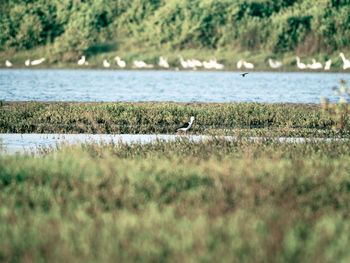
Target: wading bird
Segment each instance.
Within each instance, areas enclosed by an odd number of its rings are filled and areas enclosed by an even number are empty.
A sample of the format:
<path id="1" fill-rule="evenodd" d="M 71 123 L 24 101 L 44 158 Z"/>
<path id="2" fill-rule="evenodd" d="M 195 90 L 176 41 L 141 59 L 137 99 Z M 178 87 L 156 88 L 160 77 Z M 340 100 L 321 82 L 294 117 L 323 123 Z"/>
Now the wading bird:
<path id="1" fill-rule="evenodd" d="M 25 66 L 28 66 L 26 67 L 30 66 L 30 59 L 26 59 L 28 60 L 25 60 Z"/>
<path id="2" fill-rule="evenodd" d="M 103 61 L 103 65 L 105 68 L 109 68 L 110 67 L 110 63 L 105 59 Z"/>
<path id="3" fill-rule="evenodd" d="M 204 64 L 200 61 L 196 59 L 188 59 L 187 62 L 189 67 L 193 68 L 194 69 L 198 67 L 202 67 L 203 65 Z"/>
<path id="4" fill-rule="evenodd" d="M 251 63 L 244 61 L 243 60 L 243 64 L 245 68 L 249 69 L 253 69 L 254 67 L 255 66 Z"/>
<path id="5" fill-rule="evenodd" d="M 343 68 L 344 70 L 348 68 L 350 68 L 350 62 L 349 60 L 345 58 L 344 54 L 342 52 L 338 55 L 342 58 L 343 62 L 343 65 L 344 63 Z"/>
<path id="6" fill-rule="evenodd" d="M 190 122 L 187 122 L 183 124 L 183 125 L 178 128 L 177 127 L 177 131 L 183 131 L 185 132 L 190 129 L 192 125 L 194 120 L 196 119 L 194 118 L 196 117 L 192 116 L 191 115 Z"/>
<path id="7" fill-rule="evenodd" d="M 332 62 L 332 60 L 330 59 L 326 61 L 325 65 L 324 70 L 330 70 Z"/>
<path id="8" fill-rule="evenodd" d="M 297 67 L 300 69 L 306 69 L 306 65 L 305 64 L 300 62 L 300 58 L 298 56 L 296 57 L 297 63 Z"/>
<path id="9" fill-rule="evenodd" d="M 321 63 L 320 62 L 316 62 L 316 61 L 313 57 L 312 62 L 312 64 L 307 66 L 311 69 L 322 69 L 323 67 Z"/>
<path id="10" fill-rule="evenodd" d="M 153 68 L 153 65 L 145 63 L 146 62 L 142 61 L 135 60 L 133 63 L 133 68 Z"/>
<path id="11" fill-rule="evenodd" d="M 8 60 L 6 60 L 5 63 L 6 67 L 12 67 L 13 66 L 11 62 Z"/>
<path id="12" fill-rule="evenodd" d="M 177 56 L 179 57 L 180 63 L 182 67 L 182 68 L 187 69 L 185 68 L 189 68 L 189 65 L 187 61 L 185 61 L 181 55 Z"/>
<path id="13" fill-rule="evenodd" d="M 204 61 L 203 64 L 204 68 L 209 69 L 217 69 L 219 70 L 224 68 L 224 65 L 216 62 L 218 61 L 214 58 L 215 59 L 212 59 L 208 62 Z"/>
<path id="14" fill-rule="evenodd" d="M 118 56 L 115 57 L 116 62 L 119 67 L 124 68 L 126 67 L 126 62 L 122 60 L 120 60 L 122 59 Z"/>
<path id="15" fill-rule="evenodd" d="M 169 63 L 168 65 L 167 59 L 166 59 L 161 56 L 160 56 L 158 65 L 160 66 L 158 67 L 169 68 Z"/>
<path id="16" fill-rule="evenodd" d="M 80 65 L 84 65 L 86 60 L 86 57 L 84 56 L 82 56 L 81 59 L 78 60 L 77 64 Z"/>
<path id="17" fill-rule="evenodd" d="M 270 58 L 268 59 L 269 65 L 270 67 L 274 69 L 275 69 L 279 68 L 283 66 L 283 63 L 280 61 L 274 61 Z"/>
<path id="18" fill-rule="evenodd" d="M 236 67 L 237 65 L 238 70 L 239 69 L 241 68 L 243 64 L 243 60 L 242 59 L 238 61 Z"/>
<path id="19" fill-rule="evenodd" d="M 45 58 L 41 58 L 36 60 L 31 61 L 31 65 L 34 66 L 38 65 L 44 62 L 45 60 Z"/>

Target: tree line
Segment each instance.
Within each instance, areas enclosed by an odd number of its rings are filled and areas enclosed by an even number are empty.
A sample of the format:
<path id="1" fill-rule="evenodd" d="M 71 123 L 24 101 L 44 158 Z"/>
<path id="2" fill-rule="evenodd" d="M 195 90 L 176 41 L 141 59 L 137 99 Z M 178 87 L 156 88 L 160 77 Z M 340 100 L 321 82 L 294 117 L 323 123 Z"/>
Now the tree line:
<path id="1" fill-rule="evenodd" d="M 121 45 L 142 45 L 152 48 L 164 48 L 168 50 L 199 49 L 218 49 L 218 48 L 255 51 L 269 51 L 277 54 L 292 51 L 307 54 L 322 52 L 332 52 L 340 50 L 349 50 L 350 42 L 350 6 L 348 0 L 222 0 L 65 0 L 0 0 L 0 50 L 14 49 L 19 50 L 26 50 L 45 45 L 51 45 L 55 53 L 66 52 L 93 52 L 95 47 L 101 44 L 124 40 Z"/>

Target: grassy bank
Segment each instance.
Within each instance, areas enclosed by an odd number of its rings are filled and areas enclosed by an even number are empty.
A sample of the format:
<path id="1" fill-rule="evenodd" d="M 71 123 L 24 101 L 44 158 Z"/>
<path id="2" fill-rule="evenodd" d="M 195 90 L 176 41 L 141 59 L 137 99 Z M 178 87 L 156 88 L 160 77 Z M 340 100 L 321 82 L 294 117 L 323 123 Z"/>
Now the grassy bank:
<path id="1" fill-rule="evenodd" d="M 39 262 L 43 261 L 106 262 L 127 261 L 152 262 L 345 262 L 349 260 L 349 220 L 350 194 L 349 190 L 350 152 L 349 142 L 323 142 L 295 144 L 278 143 L 274 141 L 257 143 L 244 140 L 232 142 L 214 140 L 201 143 L 183 141 L 145 145 L 102 145 L 64 146 L 56 152 L 38 156 L 13 155 L 0 157 L 0 236 L 0 260 L 6 262 Z"/>
<path id="2" fill-rule="evenodd" d="M 170 102 L 148 103 L 88 103 L 42 102 L 3 102 L 0 113 L 0 132 L 7 133 L 130 133 L 175 133 L 178 126 L 182 123 L 189 120 L 190 116 L 195 116 L 196 120 L 190 133 L 200 134 L 232 134 L 244 130 L 248 133 L 257 135 L 308 136 L 334 136 L 335 132 L 340 135 L 346 136 L 350 124 L 346 114 L 348 109 L 346 104 L 342 105 L 344 113 L 332 114 L 320 105 L 310 104 L 269 104 L 247 103 L 174 103 Z"/>
<path id="3" fill-rule="evenodd" d="M 107 59 L 111 65 L 109 69 L 120 69 L 117 64 L 114 58 L 118 55 L 126 62 L 126 69 L 131 69 L 134 60 L 142 60 L 149 64 L 154 65 L 154 69 L 161 69 L 158 65 L 160 55 L 167 59 L 171 69 L 182 69 L 178 55 L 182 55 L 184 59 L 197 59 L 201 61 L 208 61 L 215 58 L 220 63 L 224 64 L 224 70 L 235 71 L 241 71 L 246 69 L 238 69 L 236 65 L 239 60 L 243 59 L 254 64 L 254 71 L 275 71 L 279 72 L 283 71 L 318 72 L 327 72 L 323 68 L 318 70 L 308 69 L 301 70 L 297 68 L 296 61 L 296 55 L 300 56 L 303 63 L 308 64 L 312 64 L 312 59 L 315 59 L 324 65 L 329 58 L 333 61 L 329 72 L 350 72 L 350 69 L 343 70 L 343 62 L 338 51 L 330 53 L 321 52 L 311 55 L 307 54 L 301 55 L 294 52 L 287 52 L 277 55 L 267 51 L 242 51 L 238 49 L 231 50 L 226 48 L 214 50 L 208 49 L 199 49 L 171 50 L 148 47 L 134 47 L 131 51 L 129 46 L 116 48 L 112 45 L 108 50 L 92 53 L 87 53 L 71 54 L 69 58 L 63 59 L 63 54 L 55 54 L 50 46 L 46 47 L 40 47 L 28 50 L 19 51 L 14 49 L 9 49 L 5 51 L 0 51 L 0 68 L 5 68 L 5 59 L 12 61 L 13 68 L 26 68 L 25 63 L 26 59 L 34 60 L 42 57 L 47 58 L 43 63 L 37 66 L 31 66 L 28 68 L 34 68 L 45 69 L 49 68 L 54 69 L 103 69 L 103 60 Z M 283 62 L 283 66 L 278 69 L 271 69 L 268 63 L 269 58 Z M 81 55 L 86 55 L 89 65 L 80 66 L 76 63 L 80 59 Z M 346 57 L 350 57 L 350 52 L 343 51 Z M 197 70 L 205 70 L 198 66 Z"/>

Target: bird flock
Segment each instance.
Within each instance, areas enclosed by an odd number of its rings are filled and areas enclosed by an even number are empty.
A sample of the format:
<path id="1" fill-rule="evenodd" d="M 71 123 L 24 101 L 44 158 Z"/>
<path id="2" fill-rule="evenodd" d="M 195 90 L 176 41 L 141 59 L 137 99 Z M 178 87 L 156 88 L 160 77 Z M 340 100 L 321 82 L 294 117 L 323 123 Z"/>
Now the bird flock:
<path id="1" fill-rule="evenodd" d="M 195 70 L 199 68 L 209 69 L 220 70 L 224 69 L 224 65 L 217 62 L 218 61 L 214 58 L 207 61 L 201 61 L 197 59 L 185 59 L 180 55 L 178 55 L 179 63 L 182 69 L 190 69 Z M 308 69 L 315 70 L 320 70 L 322 69 L 327 71 L 330 70 L 332 63 L 331 59 L 327 60 L 323 67 L 322 63 L 318 62 L 314 58 L 311 60 L 311 64 L 306 64 L 301 61 L 300 57 L 296 56 L 296 65 L 299 70 L 304 70 Z M 141 60 L 134 60 L 130 67 L 136 69 L 150 69 L 156 67 L 153 64 L 149 64 Z M 243 59 L 240 59 L 236 64 L 237 69 L 254 69 L 254 64 Z M 29 59 L 25 60 L 24 64 L 26 67 L 35 66 L 42 64 L 46 59 L 41 57 L 40 59 L 32 60 Z M 268 60 L 268 64 L 271 69 L 280 69 L 283 65 L 282 61 L 275 61 L 270 58 Z M 170 67 L 166 57 L 160 56 L 159 58 L 158 67 L 160 68 L 169 69 Z M 345 70 L 350 68 L 350 60 L 345 57 L 344 53 L 341 52 L 339 55 L 341 57 L 343 64 L 343 69 Z M 127 63 L 118 56 L 114 56 L 114 60 L 116 64 L 120 68 L 127 68 Z M 84 54 L 77 62 L 77 66 L 88 66 L 89 64 Z M 108 59 L 103 59 L 102 64 L 103 68 L 110 68 L 112 64 Z M 14 66 L 9 60 L 5 60 L 5 66 L 9 68 Z M 177 70 L 180 68 L 176 67 L 174 68 Z"/>

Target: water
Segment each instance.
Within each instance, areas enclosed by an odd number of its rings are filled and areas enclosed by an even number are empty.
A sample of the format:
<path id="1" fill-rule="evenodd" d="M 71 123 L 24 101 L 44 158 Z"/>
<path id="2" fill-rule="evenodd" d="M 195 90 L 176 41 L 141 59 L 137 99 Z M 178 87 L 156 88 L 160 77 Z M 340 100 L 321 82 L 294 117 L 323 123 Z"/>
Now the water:
<path id="1" fill-rule="evenodd" d="M 0 140 L 2 147 L 0 147 L 0 152 L 10 154 L 27 152 L 28 153 L 35 152 L 39 149 L 54 147 L 59 144 L 65 142 L 70 144 L 89 143 L 95 142 L 96 143 L 100 143 L 104 142 L 107 143 L 112 142 L 117 145 L 119 142 L 128 143 L 140 143 L 142 144 L 155 142 L 156 140 L 171 141 L 184 139 L 196 142 L 200 142 L 204 140 L 213 139 L 213 136 L 205 135 L 179 135 L 157 134 L 81 134 L 0 134 Z M 348 139 L 314 138 L 303 138 L 281 137 L 276 138 L 268 138 L 277 141 L 287 143 L 301 143 L 313 141 L 328 141 L 328 142 L 340 140 L 344 141 Z M 214 136 L 217 138 L 223 138 L 227 140 L 236 140 L 237 136 Z M 256 141 L 267 139 L 267 138 L 257 137 L 246 137 L 246 139 Z"/>
<path id="2" fill-rule="evenodd" d="M 286 73 L 264 72 L 252 72 L 243 78 L 236 72 L 157 71 L 117 70 L 51 70 L 17 69 L 0 69 L 0 99 L 8 101 L 26 101 L 30 100 L 43 101 L 126 101 L 130 102 L 141 101 L 211 102 L 249 102 L 272 103 L 282 102 L 299 103 L 320 103 L 320 96 L 329 98 L 331 102 L 339 102 L 339 97 L 332 92 L 332 86 L 338 86 L 341 78 L 350 82 L 350 73 Z"/>
<path id="3" fill-rule="evenodd" d="M 27 152 L 34 152 L 40 148 L 55 147 L 59 144 L 65 142 L 70 144 L 87 143 L 93 142 L 98 143 L 104 142 L 107 143 L 112 142 L 116 144 L 120 142 L 127 143 L 151 143 L 157 140 L 169 141 L 184 138 L 194 141 L 202 141 L 200 140 L 211 138 L 211 136 L 201 135 L 187 135 L 145 134 L 17 134 L 0 134 L 0 139 L 4 152 L 11 154 L 18 152 L 20 153 Z"/>

